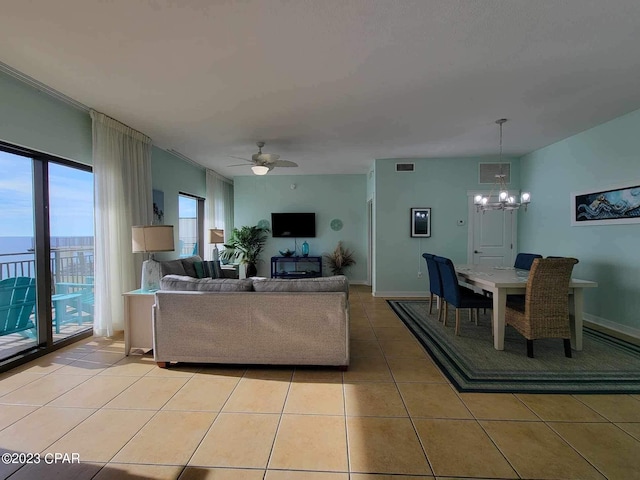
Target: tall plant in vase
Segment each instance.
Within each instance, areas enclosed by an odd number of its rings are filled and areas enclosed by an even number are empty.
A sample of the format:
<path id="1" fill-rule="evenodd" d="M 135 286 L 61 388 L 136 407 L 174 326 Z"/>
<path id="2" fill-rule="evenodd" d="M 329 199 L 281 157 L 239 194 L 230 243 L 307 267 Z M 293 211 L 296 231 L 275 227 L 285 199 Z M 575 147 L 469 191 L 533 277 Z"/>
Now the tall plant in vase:
<path id="1" fill-rule="evenodd" d="M 239 229 L 234 227 L 228 243 L 224 245 L 225 249 L 221 254 L 221 258 L 228 260 L 237 260 L 246 265 L 246 277 L 257 276 L 257 263 L 266 243 L 270 229 L 257 226 L 244 226 Z"/>
<path id="2" fill-rule="evenodd" d="M 340 275 L 344 274 L 344 268 L 348 267 L 356 263 L 355 259 L 353 258 L 354 254 L 351 250 L 344 248 L 340 240 L 332 253 L 323 255 L 333 275 Z"/>

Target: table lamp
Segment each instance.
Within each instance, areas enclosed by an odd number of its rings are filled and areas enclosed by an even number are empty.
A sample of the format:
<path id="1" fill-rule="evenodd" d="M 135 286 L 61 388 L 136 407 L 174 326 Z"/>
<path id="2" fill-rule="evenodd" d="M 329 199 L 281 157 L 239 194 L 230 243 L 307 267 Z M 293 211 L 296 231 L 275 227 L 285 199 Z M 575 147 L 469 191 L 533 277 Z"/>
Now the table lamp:
<path id="1" fill-rule="evenodd" d="M 148 225 L 144 226 L 132 226 L 132 253 L 149 253 L 149 259 L 144 261 L 142 267 L 142 272 L 141 289 L 144 291 L 150 291 L 160 289 L 160 264 L 154 258 L 154 253 L 158 252 L 175 251 L 174 240 L 173 226 L 169 225 Z"/>
<path id="2" fill-rule="evenodd" d="M 217 243 L 224 243 L 224 229 L 209 229 L 209 243 L 214 245 L 212 253 L 212 261 L 219 261 L 219 251 L 217 247 Z"/>

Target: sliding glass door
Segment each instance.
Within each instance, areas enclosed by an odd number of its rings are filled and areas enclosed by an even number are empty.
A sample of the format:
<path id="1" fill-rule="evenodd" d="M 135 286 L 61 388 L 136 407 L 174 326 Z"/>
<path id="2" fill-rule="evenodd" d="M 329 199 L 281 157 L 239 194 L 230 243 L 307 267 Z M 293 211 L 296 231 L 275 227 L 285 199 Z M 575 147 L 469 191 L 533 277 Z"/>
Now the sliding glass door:
<path id="1" fill-rule="evenodd" d="M 0 181 L 0 361 L 19 352 L 36 346 L 38 320 L 36 312 L 36 279 L 35 256 L 33 171 L 31 160 L 0 150 L 0 170 L 2 174 Z"/>
<path id="2" fill-rule="evenodd" d="M 0 362 L 22 355 L 36 354 L 44 350 L 53 349 L 55 344 L 74 336 L 92 331 L 93 317 L 93 244 L 93 180 L 90 168 L 0 143 L 0 289 Z"/>
<path id="3" fill-rule="evenodd" d="M 92 173 L 68 166 L 49 162 L 48 177 L 50 234 L 49 235 L 51 273 L 53 292 L 51 298 L 54 333 L 54 341 L 63 339 L 80 331 L 91 329 L 93 325 L 94 289 L 93 181 Z"/>

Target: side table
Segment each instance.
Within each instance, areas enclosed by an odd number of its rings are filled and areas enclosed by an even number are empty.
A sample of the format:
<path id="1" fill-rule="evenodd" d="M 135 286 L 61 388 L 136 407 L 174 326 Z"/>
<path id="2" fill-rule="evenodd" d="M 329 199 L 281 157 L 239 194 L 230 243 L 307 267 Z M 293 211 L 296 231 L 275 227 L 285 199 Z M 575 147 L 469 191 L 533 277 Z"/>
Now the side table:
<path id="1" fill-rule="evenodd" d="M 128 356 L 132 348 L 137 348 L 150 351 L 153 347 L 152 311 L 155 300 L 155 291 L 137 289 L 123 294 L 124 304 L 124 327 L 125 349 L 125 355 Z"/>

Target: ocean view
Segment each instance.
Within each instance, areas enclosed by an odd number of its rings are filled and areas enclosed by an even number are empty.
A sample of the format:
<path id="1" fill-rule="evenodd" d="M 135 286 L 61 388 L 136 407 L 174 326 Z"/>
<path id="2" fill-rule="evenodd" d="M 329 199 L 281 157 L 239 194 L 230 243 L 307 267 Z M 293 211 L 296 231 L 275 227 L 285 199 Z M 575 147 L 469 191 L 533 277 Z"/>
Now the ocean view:
<path id="1" fill-rule="evenodd" d="M 2 255 L 2 261 L 7 261 L 6 254 L 23 254 L 34 249 L 34 238 L 25 236 L 0 236 L 0 255 Z M 51 237 L 51 248 L 88 247 L 93 246 L 93 236 L 71 236 L 69 237 Z M 33 255 L 18 255 L 18 257 L 29 257 Z"/>

